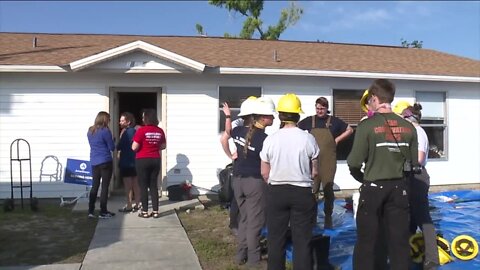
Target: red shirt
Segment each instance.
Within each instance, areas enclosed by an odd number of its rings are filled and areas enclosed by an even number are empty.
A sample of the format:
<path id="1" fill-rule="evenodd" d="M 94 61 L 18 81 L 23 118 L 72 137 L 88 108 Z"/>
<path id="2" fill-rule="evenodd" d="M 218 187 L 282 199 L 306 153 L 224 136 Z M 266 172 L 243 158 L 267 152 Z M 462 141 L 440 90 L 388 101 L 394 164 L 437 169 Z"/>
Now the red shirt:
<path id="1" fill-rule="evenodd" d="M 137 130 L 134 136 L 133 141 L 139 144 L 139 149 L 136 154 L 136 159 L 145 158 L 160 158 L 160 146 L 165 143 L 166 143 L 166 139 L 164 131 L 160 128 L 156 126 L 149 125 L 141 127 Z"/>

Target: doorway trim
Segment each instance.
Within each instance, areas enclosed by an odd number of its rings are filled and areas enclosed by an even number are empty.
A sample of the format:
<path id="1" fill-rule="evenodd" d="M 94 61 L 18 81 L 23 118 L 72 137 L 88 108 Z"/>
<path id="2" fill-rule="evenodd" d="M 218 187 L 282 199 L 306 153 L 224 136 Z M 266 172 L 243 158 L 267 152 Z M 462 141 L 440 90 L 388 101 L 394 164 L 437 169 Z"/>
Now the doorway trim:
<path id="1" fill-rule="evenodd" d="M 120 116 L 119 105 L 119 97 L 118 93 L 157 93 L 157 102 L 156 106 L 157 116 L 159 120 L 159 125 L 167 134 L 166 115 L 167 110 L 166 105 L 166 100 L 167 96 L 165 92 L 165 87 L 159 86 L 108 86 L 109 102 L 109 112 L 111 116 L 111 120 L 110 127 L 114 136 L 115 142 L 118 142 L 119 138 L 119 125 L 118 125 Z M 159 184 L 160 196 L 163 194 L 163 184 L 167 177 L 166 174 L 167 158 L 167 148 L 161 152 L 161 173 L 157 180 Z M 118 181 L 122 181 L 119 177 L 118 161 L 116 153 L 115 151 L 113 156 L 114 164 L 114 175 L 113 173 L 114 184 L 110 186 L 110 189 L 117 186 Z"/>

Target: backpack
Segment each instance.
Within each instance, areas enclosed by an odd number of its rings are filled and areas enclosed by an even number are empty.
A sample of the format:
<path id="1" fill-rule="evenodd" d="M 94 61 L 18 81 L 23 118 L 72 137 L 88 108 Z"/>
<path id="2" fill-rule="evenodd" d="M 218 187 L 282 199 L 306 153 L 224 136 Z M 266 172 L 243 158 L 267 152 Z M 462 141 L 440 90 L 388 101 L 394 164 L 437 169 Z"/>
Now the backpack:
<path id="1" fill-rule="evenodd" d="M 230 163 L 224 169 L 219 172 L 219 180 L 220 188 L 218 194 L 220 202 L 225 203 L 229 202 L 232 200 L 233 196 L 233 186 L 232 182 L 233 174 L 233 165 L 234 164 Z"/>

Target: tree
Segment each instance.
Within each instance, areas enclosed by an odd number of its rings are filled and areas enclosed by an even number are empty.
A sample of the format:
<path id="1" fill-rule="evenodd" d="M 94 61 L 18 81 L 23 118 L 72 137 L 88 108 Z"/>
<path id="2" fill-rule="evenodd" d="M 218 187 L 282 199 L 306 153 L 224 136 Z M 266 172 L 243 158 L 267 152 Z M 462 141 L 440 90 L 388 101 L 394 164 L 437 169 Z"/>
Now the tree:
<path id="1" fill-rule="evenodd" d="M 402 47 L 411 48 L 422 48 L 423 46 L 423 41 L 421 41 L 415 40 L 411 42 L 411 43 L 406 40 L 405 41 L 402 37 L 401 39 L 401 45 Z"/>
<path id="2" fill-rule="evenodd" d="M 203 26 L 197 23 L 196 26 L 197 34 L 203 36 L 207 35 L 206 34 L 203 29 Z"/>
<path id="3" fill-rule="evenodd" d="M 290 3 L 290 7 L 282 10 L 277 24 L 269 26 L 266 30 L 263 27 L 263 22 L 260 18 L 261 12 L 264 6 L 264 0 L 251 0 L 247 1 L 241 0 L 209 0 L 209 4 L 228 9 L 230 11 L 237 12 L 246 17 L 245 21 L 243 23 L 243 27 L 238 37 L 246 39 L 251 39 L 256 31 L 259 33 L 260 39 L 269 40 L 278 40 L 281 34 L 290 26 L 294 25 L 300 18 L 303 13 L 303 9 L 299 7 L 293 2 Z M 236 38 L 236 36 L 225 32 L 224 36 L 230 38 Z M 201 25 L 197 24 L 197 33 L 199 29 L 204 29 Z"/>

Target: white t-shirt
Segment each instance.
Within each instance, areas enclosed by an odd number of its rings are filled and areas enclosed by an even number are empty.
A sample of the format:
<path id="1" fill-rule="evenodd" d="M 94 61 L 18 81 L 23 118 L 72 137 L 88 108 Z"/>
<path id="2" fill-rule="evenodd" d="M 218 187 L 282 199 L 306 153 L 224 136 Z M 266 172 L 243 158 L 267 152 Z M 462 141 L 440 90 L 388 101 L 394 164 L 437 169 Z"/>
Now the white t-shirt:
<path id="1" fill-rule="evenodd" d="M 426 166 L 429 150 L 429 144 L 428 137 L 425 131 L 421 126 L 415 125 L 416 131 L 417 131 L 418 143 L 418 151 L 421 151 L 425 153 L 425 161 L 421 164 L 419 165 Z"/>
<path id="2" fill-rule="evenodd" d="M 262 161 L 270 163 L 270 174 L 268 180 L 269 184 L 276 185 L 289 184 L 302 187 L 311 187 L 312 183 L 310 166 L 312 160 L 318 157 L 320 150 L 316 142 L 314 137 L 310 134 L 298 128 L 282 128 L 266 138 L 263 144 L 263 148 L 260 154 Z"/>

